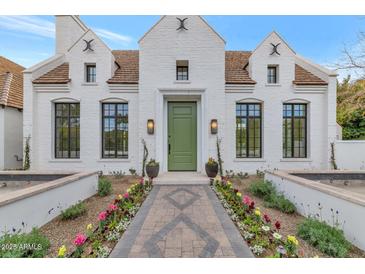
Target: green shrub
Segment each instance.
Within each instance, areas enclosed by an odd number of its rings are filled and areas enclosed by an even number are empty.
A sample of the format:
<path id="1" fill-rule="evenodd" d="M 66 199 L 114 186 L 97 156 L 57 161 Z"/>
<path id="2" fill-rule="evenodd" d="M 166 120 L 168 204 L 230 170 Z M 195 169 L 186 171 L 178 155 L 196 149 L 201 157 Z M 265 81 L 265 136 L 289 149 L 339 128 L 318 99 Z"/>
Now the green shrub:
<path id="1" fill-rule="evenodd" d="M 33 229 L 30 233 L 26 233 L 6 234 L 0 237 L 0 258 L 41 258 L 45 256 L 50 246 L 50 242 L 47 237 L 41 234 L 38 229 Z"/>
<path id="2" fill-rule="evenodd" d="M 293 213 L 297 210 L 296 209 L 293 203 L 287 199 L 286 199 L 284 195 L 277 192 L 276 188 L 270 182 L 262 180 L 258 180 L 258 181 L 252 183 L 249 187 L 249 192 L 250 192 L 255 196 L 263 199 L 265 203 L 265 206 L 272 208 L 275 208 L 285 213 L 289 214 Z"/>
<path id="3" fill-rule="evenodd" d="M 290 214 L 294 213 L 296 211 L 296 207 L 294 205 L 290 200 L 286 199 L 284 195 L 282 194 L 277 194 L 276 192 L 274 193 L 273 193 L 265 199 L 265 206 L 272 208 L 276 208 L 285 213 Z"/>
<path id="4" fill-rule="evenodd" d="M 68 208 L 64 211 L 61 212 L 61 217 L 63 220 L 67 220 L 74 219 L 86 213 L 87 210 L 85 205 L 84 202 L 80 202 Z"/>
<path id="5" fill-rule="evenodd" d="M 337 257 L 346 257 L 351 245 L 345 238 L 342 230 L 332 227 L 323 222 L 312 218 L 308 218 L 302 223 L 298 226 L 297 235 L 301 238 L 306 241 L 311 245 L 318 249 L 322 252 L 330 256 Z"/>
<path id="6" fill-rule="evenodd" d="M 106 196 L 110 194 L 111 194 L 112 190 L 112 185 L 110 181 L 105 177 L 100 177 L 98 183 L 98 195 L 104 197 L 102 196 Z"/>
<path id="7" fill-rule="evenodd" d="M 270 183 L 263 180 L 258 180 L 254 182 L 249 186 L 249 192 L 251 192 L 254 196 L 265 199 L 263 198 L 270 196 L 271 194 L 276 192 L 276 191 L 273 185 Z"/>

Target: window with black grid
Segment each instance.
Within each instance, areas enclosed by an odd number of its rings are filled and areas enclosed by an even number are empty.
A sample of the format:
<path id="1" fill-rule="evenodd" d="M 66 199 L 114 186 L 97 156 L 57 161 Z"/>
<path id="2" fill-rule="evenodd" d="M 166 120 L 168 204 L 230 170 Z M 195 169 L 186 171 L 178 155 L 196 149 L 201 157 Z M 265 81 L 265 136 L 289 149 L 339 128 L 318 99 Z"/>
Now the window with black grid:
<path id="1" fill-rule="evenodd" d="M 55 106 L 55 158 L 80 158 L 80 107 L 79 103 L 56 103 Z"/>
<path id="2" fill-rule="evenodd" d="M 262 154 L 262 137 L 261 114 L 261 104 L 257 103 L 237 103 L 236 106 L 236 158 L 261 158 Z"/>
<path id="3" fill-rule="evenodd" d="M 267 83 L 271 84 L 275 84 L 278 83 L 277 71 L 277 69 L 278 71 L 277 66 L 268 66 L 267 73 Z"/>
<path id="4" fill-rule="evenodd" d="M 96 65 L 94 64 L 87 64 L 86 67 L 86 82 L 91 83 L 96 82 Z"/>
<path id="5" fill-rule="evenodd" d="M 103 103 L 102 106 L 102 158 L 128 158 L 128 103 Z"/>
<path id="6" fill-rule="evenodd" d="M 284 104 L 283 107 L 283 158 L 307 158 L 307 104 Z"/>

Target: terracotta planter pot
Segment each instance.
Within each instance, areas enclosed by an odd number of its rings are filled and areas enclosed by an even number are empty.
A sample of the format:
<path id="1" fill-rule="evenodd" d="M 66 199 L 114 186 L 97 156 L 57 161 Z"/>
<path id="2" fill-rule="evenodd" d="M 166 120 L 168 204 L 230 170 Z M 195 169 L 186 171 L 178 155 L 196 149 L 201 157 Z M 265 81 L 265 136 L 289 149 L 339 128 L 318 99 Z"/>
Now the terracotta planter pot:
<path id="1" fill-rule="evenodd" d="M 148 166 L 147 164 L 146 168 L 146 172 L 148 177 L 150 178 L 154 178 L 158 176 L 159 170 L 159 165 L 152 166 Z"/>
<path id="2" fill-rule="evenodd" d="M 206 173 L 208 177 L 213 178 L 217 176 L 218 172 L 218 164 L 212 165 L 208 165 L 208 163 L 206 163 L 205 166 Z"/>

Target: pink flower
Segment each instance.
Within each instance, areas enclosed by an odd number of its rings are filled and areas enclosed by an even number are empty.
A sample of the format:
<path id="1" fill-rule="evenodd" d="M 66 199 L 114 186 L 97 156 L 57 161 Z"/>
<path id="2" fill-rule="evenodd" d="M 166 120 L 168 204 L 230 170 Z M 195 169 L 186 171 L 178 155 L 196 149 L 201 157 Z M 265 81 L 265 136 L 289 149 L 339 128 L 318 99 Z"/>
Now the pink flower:
<path id="1" fill-rule="evenodd" d="M 117 206 L 114 204 L 109 204 L 108 208 L 110 211 L 114 211 L 117 210 Z"/>
<path id="2" fill-rule="evenodd" d="M 76 246 L 80 246 L 84 244 L 86 240 L 87 239 L 85 235 L 81 234 L 77 234 L 76 237 L 73 242 Z"/>
<path id="3" fill-rule="evenodd" d="M 129 193 L 127 192 L 123 194 L 123 198 L 128 199 L 129 197 Z"/>
<path id="4" fill-rule="evenodd" d="M 99 221 L 105 221 L 107 216 L 107 212 L 105 211 L 103 211 L 99 213 L 98 218 Z"/>
<path id="5" fill-rule="evenodd" d="M 252 201 L 250 197 L 246 195 L 243 197 L 243 203 L 248 206 L 250 205 Z"/>
<path id="6" fill-rule="evenodd" d="M 143 177 L 139 179 L 141 180 L 139 181 L 141 185 L 142 184 L 143 186 L 144 182 L 144 178 Z"/>

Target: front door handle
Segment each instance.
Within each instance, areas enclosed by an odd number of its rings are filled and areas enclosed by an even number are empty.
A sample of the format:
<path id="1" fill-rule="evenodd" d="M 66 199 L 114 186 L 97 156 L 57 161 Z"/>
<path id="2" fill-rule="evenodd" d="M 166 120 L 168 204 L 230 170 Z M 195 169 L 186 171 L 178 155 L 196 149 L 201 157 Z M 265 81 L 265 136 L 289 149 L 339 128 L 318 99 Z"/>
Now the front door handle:
<path id="1" fill-rule="evenodd" d="M 170 142 L 168 145 L 168 153 L 170 156 L 171 147 Z"/>

